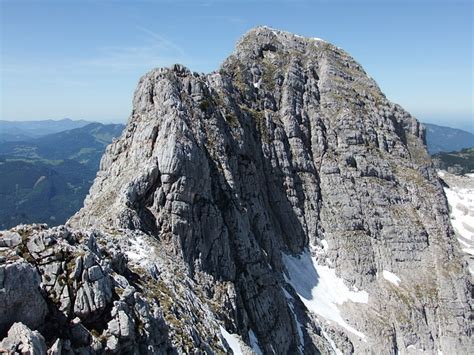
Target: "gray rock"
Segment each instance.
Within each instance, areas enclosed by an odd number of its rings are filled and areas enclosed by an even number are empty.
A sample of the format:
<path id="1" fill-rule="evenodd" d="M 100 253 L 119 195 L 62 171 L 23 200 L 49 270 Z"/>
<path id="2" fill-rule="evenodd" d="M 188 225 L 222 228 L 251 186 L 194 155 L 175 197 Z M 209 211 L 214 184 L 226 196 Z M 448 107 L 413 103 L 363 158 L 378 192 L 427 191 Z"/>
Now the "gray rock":
<path id="1" fill-rule="evenodd" d="M 23 324 L 18 322 L 13 324 L 9 330 L 7 337 L 0 342 L 0 349 L 8 353 L 13 354 L 19 353 L 23 354 L 40 355 L 46 354 L 46 347 L 44 337 L 37 331 L 33 331 Z"/>
<path id="2" fill-rule="evenodd" d="M 80 319 L 76 317 L 76 319 L 72 321 L 73 324 L 70 330 L 71 334 L 71 339 L 74 346 L 77 347 L 86 346 L 90 344 L 92 339 L 90 333 L 87 328 L 86 328 L 80 323 Z"/>
<path id="3" fill-rule="evenodd" d="M 88 274 L 90 282 L 93 282 L 98 280 L 104 277 L 104 276 L 101 269 L 99 265 L 95 265 L 88 269 Z"/>
<path id="4" fill-rule="evenodd" d="M 101 313 L 105 309 L 112 298 L 112 283 L 109 276 L 107 276 L 95 281 L 90 281 L 83 282 L 82 286 L 78 289 L 74 305 L 74 313 L 78 316 L 82 318 L 95 317 L 99 317 Z"/>
<path id="5" fill-rule="evenodd" d="M 40 292 L 40 285 L 41 279 L 35 267 L 24 261 L 18 261 L 10 264 L 0 265 L 0 278 L 4 278 L 0 284 L 2 287 L 0 290 L 0 334 L 5 334 L 12 324 L 16 322 L 20 322 L 33 329 L 43 324 L 46 315 L 48 311 L 47 305 L 43 297 Z"/>
<path id="6" fill-rule="evenodd" d="M 117 286 L 124 289 L 128 287 L 126 286 L 129 286 L 128 279 L 121 275 L 114 275 L 113 277 L 115 282 Z"/>
<path id="7" fill-rule="evenodd" d="M 83 266 L 83 261 L 82 256 L 78 256 L 75 261 L 74 269 L 72 273 L 72 278 L 76 280 L 78 280 L 81 278 Z"/>
<path id="8" fill-rule="evenodd" d="M 1 232 L 0 233 L 0 247 L 7 247 L 9 248 L 14 247 L 21 243 L 22 240 L 20 235 L 18 233 L 9 231 L 3 231 Z"/>
<path id="9" fill-rule="evenodd" d="M 63 341 L 62 339 L 58 338 L 51 347 L 52 348 L 48 349 L 48 355 L 62 355 Z"/>
<path id="10" fill-rule="evenodd" d="M 119 349 L 119 345 L 117 337 L 113 336 L 110 336 L 107 340 L 107 349 L 112 352 L 114 353 Z"/>
<path id="11" fill-rule="evenodd" d="M 43 235 L 42 234 L 38 234 L 34 236 L 36 237 L 30 239 L 27 244 L 28 251 L 32 254 L 37 255 L 45 251 L 46 247 L 44 243 Z"/>

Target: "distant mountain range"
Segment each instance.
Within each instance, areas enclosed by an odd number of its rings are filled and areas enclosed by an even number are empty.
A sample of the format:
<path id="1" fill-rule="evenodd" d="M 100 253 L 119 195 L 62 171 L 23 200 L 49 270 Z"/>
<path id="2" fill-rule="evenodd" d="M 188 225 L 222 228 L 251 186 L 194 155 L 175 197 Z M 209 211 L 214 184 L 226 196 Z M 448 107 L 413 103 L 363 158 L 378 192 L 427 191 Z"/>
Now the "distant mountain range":
<path id="1" fill-rule="evenodd" d="M 101 157 L 107 145 L 111 142 L 113 138 L 119 136 L 124 126 L 119 124 L 112 124 L 88 123 L 84 121 L 63 120 L 62 124 L 52 124 L 48 121 L 35 122 L 38 138 L 31 138 L 20 141 L 3 141 L 0 145 L 0 229 L 5 229 L 20 223 L 31 223 L 38 222 L 56 225 L 63 223 L 80 208 L 98 169 Z M 44 135 L 43 132 L 60 130 L 60 126 L 64 127 L 80 125 L 80 127 Z M 23 132 L 31 132 L 28 127 Z"/>
<path id="2" fill-rule="evenodd" d="M 36 138 L 23 141 L 17 141 L 3 142 L 0 146 L 0 155 L 8 156 L 11 158 L 17 158 L 34 159 L 46 161 L 73 160 L 84 164 L 97 165 L 103 153 L 105 146 L 111 142 L 113 138 L 119 136 L 124 126 L 120 124 L 112 124 L 90 123 L 81 127 L 47 135 Z"/>
<path id="3" fill-rule="evenodd" d="M 0 120 L 0 143 L 12 141 L 23 141 L 44 136 L 51 134 L 82 127 L 93 122 L 82 120 L 72 120 L 68 118 L 58 120 L 50 120 L 28 121 L 14 121 Z"/>
<path id="4" fill-rule="evenodd" d="M 122 132 L 125 125 L 93 123 L 82 120 L 63 119 L 63 120 L 26 121 L 22 122 L 0 121 L 0 230 L 19 224 L 39 222 L 54 225 L 62 224 L 81 207 L 99 167 L 100 159 L 107 145 Z M 450 152 L 474 146 L 474 135 L 461 130 L 429 124 L 425 124 L 427 131 L 427 142 L 429 153 Z M 474 164 L 472 149 L 457 153 L 441 153 L 434 156 L 435 163 L 440 168 L 455 170 L 461 172 L 470 172 Z"/>
<path id="5" fill-rule="evenodd" d="M 422 123 L 426 128 L 426 137 L 428 150 L 430 154 L 441 152 L 449 152 L 458 151 L 462 149 L 474 147 L 474 134 L 468 132 L 463 130 L 448 127 L 440 126 L 434 124 Z"/>

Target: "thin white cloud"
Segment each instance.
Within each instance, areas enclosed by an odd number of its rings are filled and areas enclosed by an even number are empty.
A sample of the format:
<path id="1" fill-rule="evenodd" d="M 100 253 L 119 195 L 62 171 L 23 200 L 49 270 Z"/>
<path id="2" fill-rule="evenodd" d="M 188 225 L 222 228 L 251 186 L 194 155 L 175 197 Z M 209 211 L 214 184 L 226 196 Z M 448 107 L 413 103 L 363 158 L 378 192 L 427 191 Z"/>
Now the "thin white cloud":
<path id="1" fill-rule="evenodd" d="M 145 35 L 140 46 L 113 46 L 100 48 L 95 57 L 86 59 L 79 62 L 80 66 L 86 66 L 101 67 L 118 70 L 134 69 L 137 68 L 162 66 L 181 61 L 185 58 L 185 53 L 180 47 L 162 36 L 144 27 L 137 26 L 136 28 Z"/>
<path id="2" fill-rule="evenodd" d="M 49 61 L 43 62 L 29 62 L 3 63 L 0 66 L 0 72 L 6 75 L 18 75 L 23 76 L 40 72 L 45 76 L 55 77 L 56 78 L 62 74 L 85 70 L 87 71 L 93 68 L 116 70 L 123 70 L 134 69 L 145 70 L 153 67 L 170 65 L 179 62 L 183 63 L 186 58 L 186 54 L 180 47 L 164 37 L 149 29 L 137 26 L 136 30 L 142 34 L 139 45 L 133 46 L 111 46 L 98 48 L 93 55 L 89 55 L 82 59 L 76 59 L 68 60 L 61 58 L 59 62 L 53 62 Z"/>
<path id="3" fill-rule="evenodd" d="M 141 26 L 137 26 L 136 28 L 146 34 L 150 36 L 151 38 L 157 42 L 153 44 L 160 46 L 164 49 L 171 49 L 175 51 L 182 56 L 184 56 L 184 51 L 178 46 L 157 33 L 149 29 L 145 28 Z"/>

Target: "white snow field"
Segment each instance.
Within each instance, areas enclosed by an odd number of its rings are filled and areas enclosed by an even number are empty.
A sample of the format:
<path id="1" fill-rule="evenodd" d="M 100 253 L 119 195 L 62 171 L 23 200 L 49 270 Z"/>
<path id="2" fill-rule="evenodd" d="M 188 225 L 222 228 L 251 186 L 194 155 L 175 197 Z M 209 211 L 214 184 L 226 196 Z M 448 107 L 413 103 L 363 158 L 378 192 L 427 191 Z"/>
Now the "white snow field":
<path id="1" fill-rule="evenodd" d="M 439 171 L 438 174 L 448 186 L 444 188 L 450 209 L 450 220 L 462 250 L 468 259 L 470 272 L 474 273 L 473 265 L 474 249 L 474 174 L 467 174 L 463 176 L 459 176 L 448 173 L 444 171 Z"/>
<path id="2" fill-rule="evenodd" d="M 385 279 L 395 285 L 398 286 L 401 281 L 399 277 L 395 274 L 389 271 L 385 270 L 383 270 L 383 275 L 384 279 Z"/>
<path id="3" fill-rule="evenodd" d="M 238 336 L 234 334 L 229 333 L 224 327 L 220 326 L 220 330 L 222 335 L 231 349 L 234 355 L 242 355 L 243 353 L 240 346 L 240 342 Z"/>
<path id="4" fill-rule="evenodd" d="M 311 256 L 310 252 L 307 250 L 300 255 L 295 257 L 290 255 L 283 254 L 283 260 L 288 272 L 288 277 L 285 276 L 286 280 L 294 289 L 308 310 L 328 320 L 336 323 L 365 341 L 365 335 L 355 329 L 347 323 L 342 317 L 338 306 L 348 301 L 360 303 L 368 303 L 368 293 L 364 291 L 353 292 L 344 283 L 342 279 L 336 276 L 335 270 L 323 265 L 318 265 L 315 258 Z"/>

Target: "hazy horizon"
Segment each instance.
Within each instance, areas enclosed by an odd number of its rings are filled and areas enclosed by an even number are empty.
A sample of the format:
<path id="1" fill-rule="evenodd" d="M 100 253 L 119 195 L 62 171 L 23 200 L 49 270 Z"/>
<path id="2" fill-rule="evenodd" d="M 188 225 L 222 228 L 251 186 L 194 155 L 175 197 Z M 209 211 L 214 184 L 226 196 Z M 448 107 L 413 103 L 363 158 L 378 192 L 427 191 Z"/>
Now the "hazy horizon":
<path id="1" fill-rule="evenodd" d="M 125 123 L 131 111 L 133 93 L 140 77 L 152 68 L 181 63 L 194 71 L 209 72 L 216 70 L 225 58 L 230 55 L 237 40 L 248 30 L 258 25 L 266 25 L 309 37 L 320 37 L 342 48 L 355 58 L 376 81 L 389 100 L 401 105 L 421 121 L 466 130 L 473 132 L 472 4 L 467 1 L 444 2 L 440 1 L 335 1 L 330 3 L 325 1 L 197 1 L 136 1 L 116 0 L 59 2 L 54 0 L 36 1 L 6 1 L 1 2 L 1 102 L 0 119 L 14 121 L 69 118 L 110 123 Z"/>

